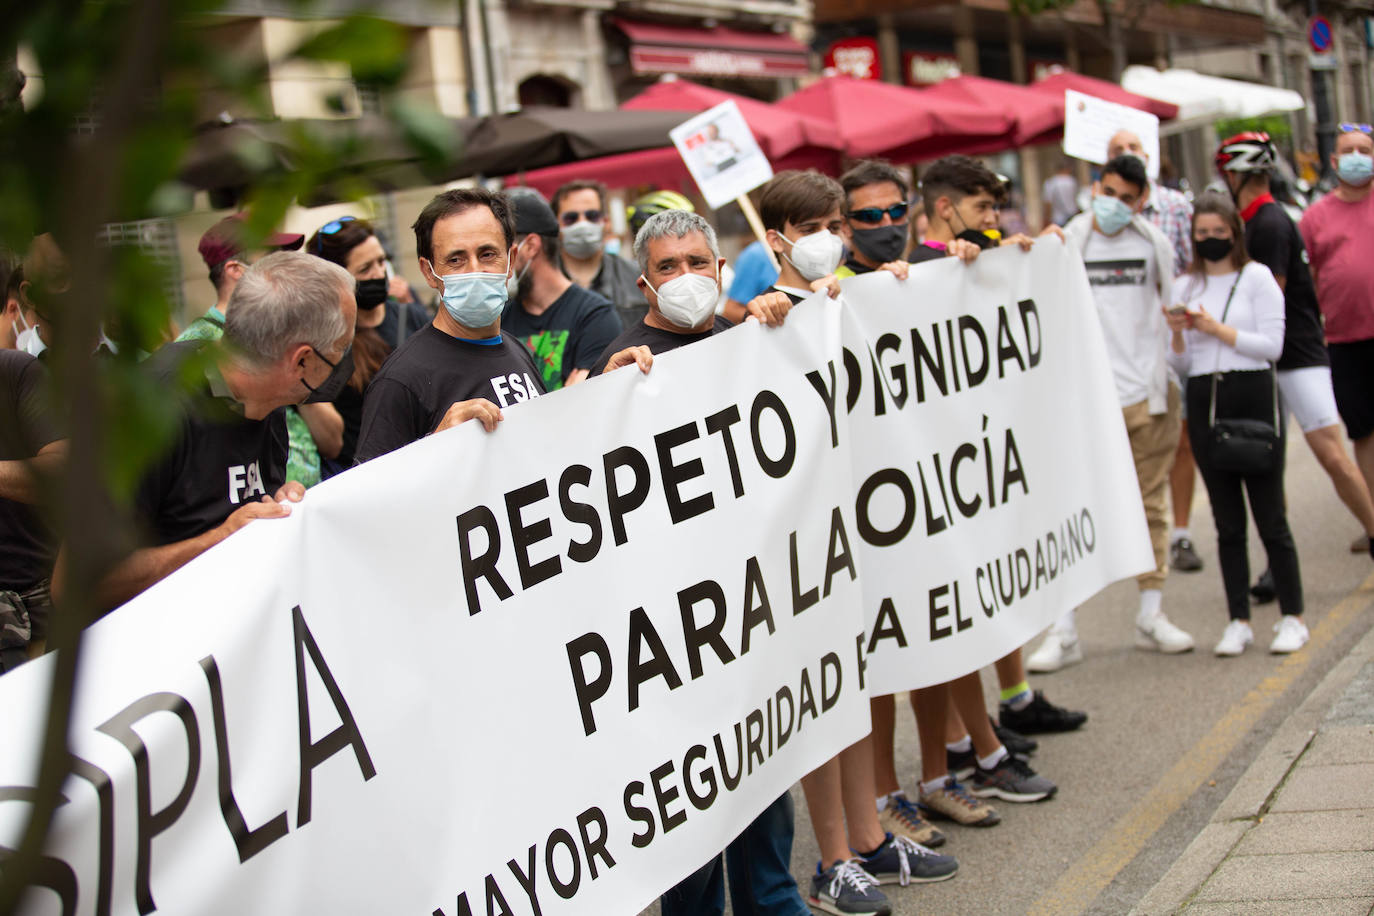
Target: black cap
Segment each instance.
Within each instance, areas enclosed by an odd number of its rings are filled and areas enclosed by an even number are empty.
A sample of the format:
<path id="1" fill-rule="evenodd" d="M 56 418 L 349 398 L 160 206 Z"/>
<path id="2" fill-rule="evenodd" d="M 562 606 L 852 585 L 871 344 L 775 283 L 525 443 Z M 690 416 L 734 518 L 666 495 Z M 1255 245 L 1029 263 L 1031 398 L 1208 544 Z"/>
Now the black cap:
<path id="1" fill-rule="evenodd" d="M 535 234 L 544 235 L 556 235 L 559 231 L 558 222 L 549 204 L 539 192 L 531 188 L 523 187 L 507 189 L 506 194 L 512 205 L 515 213 L 515 231 L 517 235 Z"/>

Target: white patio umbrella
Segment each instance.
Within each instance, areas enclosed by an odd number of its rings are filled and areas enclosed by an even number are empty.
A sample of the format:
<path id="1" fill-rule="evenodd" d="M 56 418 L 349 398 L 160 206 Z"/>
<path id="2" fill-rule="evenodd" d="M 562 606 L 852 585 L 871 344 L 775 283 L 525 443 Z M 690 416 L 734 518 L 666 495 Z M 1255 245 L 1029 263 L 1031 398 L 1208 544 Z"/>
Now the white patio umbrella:
<path id="1" fill-rule="evenodd" d="M 1184 69 L 1159 70 L 1139 65 L 1127 67 L 1120 84 L 1126 90 L 1173 103 L 1180 107 L 1177 120 L 1161 126 L 1161 134 L 1173 134 L 1220 119 L 1251 118 L 1275 113 L 1299 110 L 1307 106 L 1305 99 L 1297 92 L 1249 82 L 1206 75 Z"/>

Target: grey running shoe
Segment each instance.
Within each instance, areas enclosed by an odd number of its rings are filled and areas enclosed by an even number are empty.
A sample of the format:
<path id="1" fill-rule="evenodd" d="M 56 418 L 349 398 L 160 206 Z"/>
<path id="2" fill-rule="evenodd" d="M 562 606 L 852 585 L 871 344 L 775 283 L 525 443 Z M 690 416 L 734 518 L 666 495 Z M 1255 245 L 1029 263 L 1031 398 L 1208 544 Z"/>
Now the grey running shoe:
<path id="1" fill-rule="evenodd" d="M 864 870 L 880 884 L 898 883 L 904 887 L 912 882 L 923 883 L 942 881 L 954 877 L 958 870 L 958 864 L 954 857 L 937 853 L 903 836 L 887 833 L 885 841 L 873 855 L 856 859 Z"/>
<path id="2" fill-rule="evenodd" d="M 1170 567 L 1176 571 L 1185 572 L 1195 572 L 1203 569 L 1204 563 L 1196 551 L 1189 538 L 1181 538 L 1173 542 L 1170 548 Z"/>
<path id="3" fill-rule="evenodd" d="M 1048 799 L 1056 793 L 1057 787 L 1053 782 L 1036 774 L 1026 762 L 1008 753 L 991 771 L 979 767 L 972 778 L 970 791 L 977 797 L 995 797 L 1012 802 L 1034 802 Z"/>
<path id="4" fill-rule="evenodd" d="M 812 877 L 811 888 L 808 902 L 814 908 L 840 916 L 891 916 L 891 907 L 887 898 L 878 888 L 877 881 L 854 860 L 848 861 L 838 861 L 827 870 L 821 871 L 818 862 L 817 871 Z"/>

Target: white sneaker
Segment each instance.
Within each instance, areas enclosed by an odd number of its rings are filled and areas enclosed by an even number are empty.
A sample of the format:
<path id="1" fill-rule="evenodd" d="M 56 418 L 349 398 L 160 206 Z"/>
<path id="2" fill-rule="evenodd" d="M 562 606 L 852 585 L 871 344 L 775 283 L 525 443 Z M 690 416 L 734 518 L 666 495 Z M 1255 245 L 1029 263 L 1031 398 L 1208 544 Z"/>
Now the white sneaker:
<path id="1" fill-rule="evenodd" d="M 1026 658 L 1026 667 L 1028 671 L 1036 673 L 1051 673 L 1065 667 L 1082 661 L 1081 648 L 1076 634 L 1066 634 L 1051 630 L 1036 651 Z"/>
<path id="2" fill-rule="evenodd" d="M 1253 641 L 1253 632 L 1249 623 L 1245 620 L 1235 619 L 1229 622 L 1220 640 L 1216 645 L 1214 651 L 1215 655 L 1223 657 L 1230 657 L 1239 656 Z"/>
<path id="3" fill-rule="evenodd" d="M 1309 639 L 1309 632 L 1301 617 L 1294 615 L 1283 615 L 1278 623 L 1274 627 L 1276 635 L 1270 646 L 1270 652 L 1280 654 L 1295 652 L 1303 647 Z"/>
<path id="4" fill-rule="evenodd" d="M 1145 623 L 1137 622 L 1136 626 L 1135 643 L 1137 648 L 1169 654 L 1175 654 L 1191 651 L 1194 647 L 1193 637 L 1172 624 L 1163 613 L 1159 613 Z"/>

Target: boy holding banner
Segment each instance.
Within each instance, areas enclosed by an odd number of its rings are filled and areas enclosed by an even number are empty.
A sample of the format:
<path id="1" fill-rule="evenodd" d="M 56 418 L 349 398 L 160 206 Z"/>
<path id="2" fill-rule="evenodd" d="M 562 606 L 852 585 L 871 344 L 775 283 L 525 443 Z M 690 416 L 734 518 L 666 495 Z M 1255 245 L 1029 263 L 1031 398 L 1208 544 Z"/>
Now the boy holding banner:
<path id="1" fill-rule="evenodd" d="M 1035 748 L 1035 743 L 1011 732 L 998 733 L 984 711 L 981 677 L 976 670 L 955 680 L 910 692 L 922 749 L 921 806 L 916 806 L 900 788 L 894 758 L 895 699 L 890 695 L 870 700 L 874 725 L 875 781 L 881 820 L 890 829 L 920 830 L 924 825 L 920 812 L 967 826 L 988 827 L 1001 822 L 998 814 L 980 798 L 997 797 L 1017 803 L 1049 799 L 1057 789 L 1054 783 L 1036 774 L 1022 759 Z M 971 265 L 982 250 L 996 246 L 997 206 L 1003 195 L 1003 180 L 979 161 L 955 154 L 932 163 L 923 175 L 922 194 L 930 229 L 926 240 L 910 255 L 914 263 L 954 256 Z M 1049 707 L 1043 696 L 1033 695 L 1026 684 L 1018 650 L 998 663 L 999 675 L 1012 671 L 1013 694 L 1021 709 L 1029 708 L 1033 699 Z M 1032 240 L 1020 234 L 1007 241 L 1028 250 Z M 958 781 L 972 778 L 968 787 Z"/>
<path id="2" fill-rule="evenodd" d="M 875 796 L 872 742 L 866 737 L 801 780 L 822 856 L 812 880 L 810 902 L 813 907 L 836 914 L 887 913 L 889 904 L 877 885 L 888 883 L 931 882 L 952 878 L 959 868 L 953 857 L 933 853 L 912 836 L 937 845 L 945 838 L 918 818 L 886 830 L 869 800 Z M 780 274 L 774 292 L 754 300 L 797 303 L 819 289 L 838 292 L 836 275 L 842 248 L 844 189 L 833 180 L 814 171 L 780 172 L 764 186 L 760 199 L 760 215 L 766 231 L 766 242 L 778 257 Z M 904 277 L 905 263 L 881 267 Z"/>

